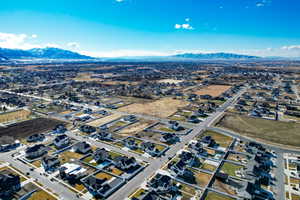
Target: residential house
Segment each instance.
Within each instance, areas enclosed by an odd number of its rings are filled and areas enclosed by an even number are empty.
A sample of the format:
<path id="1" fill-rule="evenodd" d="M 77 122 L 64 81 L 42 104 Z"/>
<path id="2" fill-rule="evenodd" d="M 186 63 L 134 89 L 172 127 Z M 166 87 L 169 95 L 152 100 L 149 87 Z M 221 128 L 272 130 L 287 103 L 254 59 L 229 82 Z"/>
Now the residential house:
<path id="1" fill-rule="evenodd" d="M 141 149 L 147 153 L 152 156 L 157 156 L 162 152 L 157 149 L 155 144 L 151 142 L 142 142 L 140 146 Z"/>
<path id="2" fill-rule="evenodd" d="M 80 126 L 79 130 L 85 133 L 90 134 L 96 131 L 96 128 L 92 126 L 87 125 L 83 125 L 81 126 Z"/>
<path id="3" fill-rule="evenodd" d="M 171 171 L 171 174 L 176 177 L 182 178 L 185 181 L 189 183 L 195 183 L 195 180 L 194 173 L 188 169 L 187 170 L 187 166 L 183 160 L 182 159 L 177 162 L 173 164 L 169 164 L 169 166 L 168 166 Z"/>
<path id="4" fill-rule="evenodd" d="M 172 133 L 166 133 L 162 135 L 160 139 L 161 142 L 169 144 L 173 144 L 179 141 L 179 137 Z"/>
<path id="5" fill-rule="evenodd" d="M 128 122 L 132 123 L 137 121 L 137 119 L 135 115 L 128 115 L 124 117 L 123 120 Z"/>
<path id="6" fill-rule="evenodd" d="M 163 194 L 170 193 L 173 191 L 179 190 L 178 189 L 178 188 L 172 184 L 172 178 L 166 175 L 158 174 L 148 182 L 148 185 L 151 189 L 159 194 Z"/>
<path id="7" fill-rule="evenodd" d="M 123 141 L 125 146 L 130 149 L 134 150 L 138 148 L 138 144 L 137 144 L 135 139 L 131 138 L 127 138 Z"/>
<path id="8" fill-rule="evenodd" d="M 201 141 L 201 142 L 205 144 L 209 147 L 215 147 L 217 143 L 215 141 L 212 137 L 213 136 L 204 136 Z"/>
<path id="9" fill-rule="evenodd" d="M 56 148 L 61 149 L 59 148 L 63 148 L 69 145 L 70 143 L 70 138 L 66 135 L 60 135 L 56 136 L 53 142 L 56 147 Z"/>
<path id="10" fill-rule="evenodd" d="M 188 122 L 195 123 L 199 123 L 200 121 L 196 115 L 192 115 L 188 117 Z"/>
<path id="11" fill-rule="evenodd" d="M 43 134 L 35 134 L 27 137 L 27 142 L 34 142 L 43 141 L 45 139 L 45 135 Z"/>
<path id="12" fill-rule="evenodd" d="M 78 180 L 83 177 L 87 175 L 87 170 L 80 165 L 73 163 L 65 163 L 59 168 L 59 172 L 60 176 L 62 179 L 66 179 L 70 181 L 77 180 Z"/>
<path id="13" fill-rule="evenodd" d="M 53 133 L 58 134 L 62 134 L 66 132 L 67 130 L 67 129 L 64 124 L 60 124 L 56 125 L 57 126 L 53 129 Z"/>
<path id="14" fill-rule="evenodd" d="M 57 156 L 46 156 L 42 158 L 42 162 L 41 163 L 45 171 L 52 171 L 54 170 L 59 166 L 60 162 Z"/>
<path id="15" fill-rule="evenodd" d="M 83 142 L 79 142 L 77 143 L 73 146 L 73 150 L 78 153 L 85 154 L 91 151 L 92 149 L 91 150 L 91 145 L 87 143 L 84 141 Z"/>
<path id="16" fill-rule="evenodd" d="M 12 195 L 20 190 L 21 190 L 21 183 L 20 178 L 18 175 L 10 174 L 0 174 L 0 199 L 10 199 L 10 198 Z"/>
<path id="17" fill-rule="evenodd" d="M 134 157 L 129 157 L 131 158 L 124 156 L 119 156 L 115 158 L 114 159 L 113 161 L 115 166 L 120 169 L 125 170 L 125 171 L 139 166 L 139 165 Z"/>
<path id="18" fill-rule="evenodd" d="M 47 147 L 45 145 L 41 144 L 38 144 L 31 147 L 28 147 L 25 151 L 26 157 L 32 159 L 39 157 L 47 153 Z"/>
<path id="19" fill-rule="evenodd" d="M 111 133 L 107 131 L 101 131 L 99 132 L 94 136 L 98 139 L 101 140 L 112 140 L 113 138 Z"/>
<path id="20" fill-rule="evenodd" d="M 185 151 L 183 151 L 179 156 L 182 161 L 187 165 L 190 167 L 198 167 L 200 164 L 200 162 L 196 155 L 193 153 Z"/>
<path id="21" fill-rule="evenodd" d="M 168 124 L 169 128 L 173 130 L 178 131 L 182 128 L 178 122 L 176 121 L 175 121 L 172 120 L 168 122 Z"/>
<path id="22" fill-rule="evenodd" d="M 104 161 L 109 158 L 109 153 L 106 149 L 102 148 L 103 149 L 97 148 L 94 152 L 92 156 L 96 163 L 100 163 Z"/>
<path id="23" fill-rule="evenodd" d="M 105 178 L 102 179 L 94 177 L 95 176 L 90 176 L 83 180 L 83 183 L 84 185 L 91 194 L 96 197 L 104 197 L 108 196 L 106 194 L 110 189 L 111 191 L 111 186 L 107 183 L 107 179 Z"/>

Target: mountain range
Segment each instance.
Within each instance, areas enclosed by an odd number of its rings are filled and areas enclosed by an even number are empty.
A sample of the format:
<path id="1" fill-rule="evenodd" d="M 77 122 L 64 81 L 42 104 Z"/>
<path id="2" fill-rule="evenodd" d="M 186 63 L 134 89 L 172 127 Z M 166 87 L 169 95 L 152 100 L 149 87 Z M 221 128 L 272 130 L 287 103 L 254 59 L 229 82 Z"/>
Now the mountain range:
<path id="1" fill-rule="evenodd" d="M 6 59 L 4 58 L 13 59 L 93 59 L 92 57 L 86 56 L 72 51 L 56 48 L 49 47 L 45 48 L 35 48 L 27 50 L 16 49 L 0 48 L 0 60 L 2 57 L 4 61 Z"/>
<path id="2" fill-rule="evenodd" d="M 0 62 L 7 62 L 10 60 L 30 60 L 34 62 L 36 59 L 43 60 L 89 60 L 113 62 L 129 62 L 146 61 L 150 62 L 152 61 L 157 62 L 161 61 L 166 62 L 182 62 L 186 61 L 209 60 L 238 60 L 272 59 L 276 59 L 269 57 L 265 58 L 256 56 L 245 55 L 230 53 L 221 52 L 219 53 L 186 53 L 178 54 L 167 56 L 130 56 L 124 57 L 102 58 L 96 58 L 84 55 L 73 51 L 57 48 L 50 47 L 42 48 L 35 48 L 27 50 L 16 49 L 0 48 Z M 283 58 L 275 58 L 278 59 L 285 59 Z"/>
<path id="3" fill-rule="evenodd" d="M 261 57 L 254 56 L 244 55 L 229 53 L 220 52 L 222 53 L 205 53 L 207 54 L 201 53 L 196 54 L 192 53 L 187 53 L 174 55 L 173 57 L 180 58 L 197 59 L 234 59 L 238 60 L 243 59 L 258 59 Z"/>

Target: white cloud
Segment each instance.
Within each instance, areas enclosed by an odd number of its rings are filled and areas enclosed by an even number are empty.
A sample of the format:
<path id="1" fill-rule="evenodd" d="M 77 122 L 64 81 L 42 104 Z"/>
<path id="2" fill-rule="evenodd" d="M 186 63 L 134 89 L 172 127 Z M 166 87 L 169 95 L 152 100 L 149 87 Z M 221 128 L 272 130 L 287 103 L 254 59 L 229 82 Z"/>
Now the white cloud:
<path id="1" fill-rule="evenodd" d="M 175 26 L 175 29 L 180 29 L 181 27 L 181 25 L 179 24 L 175 24 L 174 28 Z"/>
<path id="2" fill-rule="evenodd" d="M 183 29 L 190 30 L 194 30 L 194 28 L 188 23 L 184 23 L 186 24 L 175 24 L 174 28 L 175 26 L 175 29 Z"/>
<path id="3" fill-rule="evenodd" d="M 119 3 L 125 1 L 123 0 L 114 0 Z"/>
<path id="4" fill-rule="evenodd" d="M 284 46 L 280 48 L 283 50 L 300 50 L 300 45 L 292 45 L 288 46 Z"/>
<path id="5" fill-rule="evenodd" d="M 30 36 L 29 36 L 25 34 L 21 34 L 5 33 L 1 33 L 0 31 L 0 47 L 4 48 L 23 49 L 37 48 L 41 47 L 40 45 L 27 42 L 32 38 L 36 38 L 38 36 L 34 34 Z"/>
<path id="6" fill-rule="evenodd" d="M 263 7 L 272 3 L 272 0 L 263 0 L 256 3 L 257 8 L 258 7 Z"/>
<path id="7" fill-rule="evenodd" d="M 263 7 L 265 4 L 261 2 L 255 4 L 257 5 L 255 6 L 259 7 Z"/>
<path id="8" fill-rule="evenodd" d="M 73 49 L 78 49 L 80 47 L 79 43 L 75 42 L 71 42 L 67 43 L 67 46 Z"/>

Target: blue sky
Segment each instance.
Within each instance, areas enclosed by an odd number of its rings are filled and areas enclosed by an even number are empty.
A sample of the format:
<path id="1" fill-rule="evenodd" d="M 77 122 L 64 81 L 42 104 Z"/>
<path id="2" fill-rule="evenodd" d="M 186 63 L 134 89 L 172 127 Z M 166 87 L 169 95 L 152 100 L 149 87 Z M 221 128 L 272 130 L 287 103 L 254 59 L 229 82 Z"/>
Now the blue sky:
<path id="1" fill-rule="evenodd" d="M 166 55 L 184 52 L 229 52 L 268 56 L 300 56 L 300 0 L 294 0 L 62 0 L 19 0 L 1 1 L 0 12 L 0 47 L 29 49 L 27 48 L 51 46 L 64 48 L 95 56 L 162 55 Z"/>

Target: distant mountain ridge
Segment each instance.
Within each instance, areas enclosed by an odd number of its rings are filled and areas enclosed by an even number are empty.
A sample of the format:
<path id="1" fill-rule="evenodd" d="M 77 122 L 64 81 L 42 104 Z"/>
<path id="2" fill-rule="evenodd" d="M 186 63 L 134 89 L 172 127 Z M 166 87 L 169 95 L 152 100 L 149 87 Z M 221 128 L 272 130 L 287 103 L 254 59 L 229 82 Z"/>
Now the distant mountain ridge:
<path id="1" fill-rule="evenodd" d="M 239 54 L 227 53 L 222 52 L 220 53 L 197 53 L 199 54 L 193 53 L 186 53 L 174 55 L 173 57 L 179 58 L 196 59 L 258 59 L 262 57 L 255 56 L 243 55 Z"/>
<path id="2" fill-rule="evenodd" d="M 10 59 L 92 59 L 94 58 L 84 55 L 82 55 L 78 53 L 71 51 L 57 48 L 47 47 L 45 48 L 37 48 L 26 50 L 16 49 L 0 48 L 0 56 Z"/>

